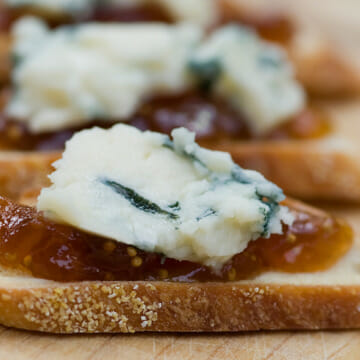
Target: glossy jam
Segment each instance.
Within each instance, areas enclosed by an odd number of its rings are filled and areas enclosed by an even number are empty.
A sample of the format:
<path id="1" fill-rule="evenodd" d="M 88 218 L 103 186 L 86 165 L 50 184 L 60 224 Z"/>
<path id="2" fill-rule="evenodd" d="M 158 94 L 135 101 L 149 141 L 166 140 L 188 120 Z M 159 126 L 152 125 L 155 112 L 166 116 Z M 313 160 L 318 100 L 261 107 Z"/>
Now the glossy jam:
<path id="1" fill-rule="evenodd" d="M 155 253 L 148 253 L 123 244 L 85 233 L 69 226 L 60 225 L 46 219 L 32 208 L 18 205 L 0 197 L 0 264 L 4 267 L 31 274 L 35 277 L 63 281 L 100 280 L 142 280 L 197 281 L 228 281 L 250 278 L 264 272 L 273 270 L 285 272 L 309 272 L 326 270 L 339 260 L 352 246 L 352 232 L 349 226 L 321 212 L 311 212 L 295 205 L 292 209 L 296 217 L 296 221 L 290 228 L 284 227 L 284 235 L 274 235 L 267 239 L 259 239 L 250 243 L 245 251 L 235 256 L 217 273 L 209 268 L 195 263 L 170 259 Z"/>
<path id="2" fill-rule="evenodd" d="M 101 6 L 96 9 L 89 17 L 81 20 L 82 21 L 114 22 L 161 22 L 170 23 L 175 22 L 167 11 L 160 6 L 154 3 L 150 4 L 146 4 L 135 6 L 117 6 L 107 7 Z"/>
<path id="3" fill-rule="evenodd" d="M 157 98 L 150 100 L 143 105 L 132 118 L 126 122 L 142 130 L 150 130 L 170 134 L 172 129 L 183 126 L 197 133 L 197 139 L 207 141 L 244 140 L 260 138 L 251 133 L 243 116 L 232 109 L 224 100 L 211 98 L 201 93 L 190 93 L 177 96 Z M 0 116 L 0 149 L 9 149 L 46 151 L 62 149 L 66 141 L 76 132 L 85 128 L 77 128 L 38 135 L 31 134 L 24 125 L 11 121 L 4 116 Z M 292 139 L 317 138 L 325 135 L 331 130 L 327 117 L 316 109 L 307 109 L 262 138 L 269 139 Z M 104 127 L 110 127 L 114 123 L 104 122 L 99 121 L 89 124 L 88 128 L 97 125 Z"/>

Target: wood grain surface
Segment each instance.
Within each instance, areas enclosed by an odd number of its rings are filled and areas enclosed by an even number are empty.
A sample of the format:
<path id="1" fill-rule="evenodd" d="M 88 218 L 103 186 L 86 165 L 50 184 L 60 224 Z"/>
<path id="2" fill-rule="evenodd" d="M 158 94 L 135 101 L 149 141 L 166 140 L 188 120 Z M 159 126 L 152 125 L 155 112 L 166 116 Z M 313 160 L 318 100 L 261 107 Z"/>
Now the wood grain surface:
<path id="1" fill-rule="evenodd" d="M 222 359 L 262 359 L 291 360 L 304 359 L 311 360 L 360 359 L 360 331 L 316 332 L 278 332 L 231 334 L 214 335 L 210 334 L 189 335 L 183 334 L 156 334 L 69 336 L 48 335 L 16 330 L 0 327 L 0 360 L 35 359 L 74 359 L 78 360 L 97 359 L 146 359 L 150 360 L 193 359 L 199 360 Z M 327 31 L 330 36 L 345 45 L 352 51 L 360 51 L 360 0 L 301 1 L 295 0 L 277 0 L 271 2 L 271 6 L 276 3 L 293 9 L 294 14 L 299 16 L 299 21 L 320 27 L 323 32 Z M 346 218 L 351 222 L 360 238 L 360 208 L 344 206 L 327 206 L 328 210 Z M 354 101 L 350 104 L 337 104 L 337 111 L 354 111 L 354 116 L 360 117 L 360 101 Z M 360 57 L 353 56 L 353 60 L 359 60 Z M 359 48 L 353 48 L 355 43 Z M 353 110 L 359 108 L 358 112 Z"/>

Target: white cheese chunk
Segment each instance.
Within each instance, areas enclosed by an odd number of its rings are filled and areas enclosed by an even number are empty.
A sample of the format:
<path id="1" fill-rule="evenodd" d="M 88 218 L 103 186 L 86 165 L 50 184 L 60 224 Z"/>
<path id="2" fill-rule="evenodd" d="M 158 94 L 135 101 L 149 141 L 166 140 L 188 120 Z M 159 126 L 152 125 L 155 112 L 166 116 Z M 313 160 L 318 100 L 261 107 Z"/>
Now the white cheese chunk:
<path id="1" fill-rule="evenodd" d="M 138 107 L 146 98 L 155 94 L 181 92 L 189 86 L 189 77 L 187 73 L 187 62 L 191 51 L 202 35 L 200 28 L 190 25 L 169 26 L 164 24 L 130 25 L 88 24 L 77 27 L 64 27 L 51 33 L 42 22 L 33 18 L 28 18 L 19 22 L 14 31 L 16 46 L 14 50 L 18 64 L 13 73 L 13 80 L 17 88 L 17 92 L 8 106 L 7 111 L 9 115 L 26 123 L 32 132 L 52 131 L 85 124 L 99 118 L 110 121 L 126 119 L 134 113 Z"/>
<path id="2" fill-rule="evenodd" d="M 130 126 L 119 124 L 108 130 L 96 128 L 78 133 L 67 144 L 62 159 L 55 163 L 56 171 L 50 175 L 52 186 L 42 190 L 38 200 L 38 209 L 54 220 L 72 225 L 82 230 L 134 246 L 147 251 L 163 253 L 167 257 L 198 262 L 217 268 L 234 255 L 244 250 L 249 242 L 260 237 L 282 232 L 281 222 L 289 224 L 294 220 L 287 208 L 277 205 L 284 198 L 281 190 L 254 171 L 244 170 L 234 164 L 229 154 L 202 149 L 194 141 L 195 135 L 182 128 L 173 131 L 173 142 L 166 135 L 150 132 L 142 132 Z"/>
<path id="3" fill-rule="evenodd" d="M 64 14 L 76 17 L 85 15 L 92 11 L 97 7 L 103 6 L 128 7 L 132 7 L 144 5 L 156 5 L 160 6 L 172 16 L 177 21 L 181 21 L 192 22 L 205 27 L 216 23 L 219 11 L 217 0 L 127 0 L 5 0 L 6 4 L 12 7 L 21 7 L 26 6 L 51 14 L 64 15 Z"/>
<path id="4" fill-rule="evenodd" d="M 192 60 L 192 67 L 194 72 L 201 75 L 204 81 L 215 92 L 226 99 L 237 109 L 248 117 L 251 128 L 257 133 L 262 133 L 287 120 L 305 107 L 305 96 L 302 87 L 296 82 L 291 64 L 287 61 L 284 51 L 279 47 L 262 40 L 251 30 L 243 27 L 235 26 L 226 26 L 215 32 L 195 53 Z"/>
<path id="5" fill-rule="evenodd" d="M 9 116 L 25 123 L 33 133 L 53 131 L 86 124 L 98 119 L 105 121 L 127 121 L 149 96 L 165 94 L 174 94 L 202 86 L 231 104 L 238 111 L 245 114 L 250 127 L 256 134 L 263 134 L 295 115 L 304 107 L 305 97 L 302 88 L 294 79 L 291 65 L 287 62 L 283 53 L 277 46 L 266 43 L 246 28 L 235 26 L 221 28 L 208 38 L 204 38 L 202 29 L 194 25 L 178 25 L 174 26 L 157 24 L 118 25 L 90 24 L 72 27 L 64 27 L 54 31 L 48 30 L 45 24 L 33 18 L 28 18 L 19 22 L 14 30 L 15 43 L 14 52 L 17 61 L 13 72 L 14 94 L 6 110 Z M 206 131 L 212 115 L 205 109 L 194 122 L 194 130 Z"/>

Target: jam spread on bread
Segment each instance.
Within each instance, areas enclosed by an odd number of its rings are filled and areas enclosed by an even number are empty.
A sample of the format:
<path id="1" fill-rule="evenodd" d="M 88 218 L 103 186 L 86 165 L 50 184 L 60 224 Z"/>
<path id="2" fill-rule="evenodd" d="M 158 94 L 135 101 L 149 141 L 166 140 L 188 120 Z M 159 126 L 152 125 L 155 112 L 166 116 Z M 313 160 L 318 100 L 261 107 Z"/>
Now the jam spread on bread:
<path id="1" fill-rule="evenodd" d="M 194 92 L 175 96 L 158 97 L 148 101 L 142 105 L 134 116 L 124 123 L 132 125 L 142 130 L 149 130 L 169 134 L 175 127 L 185 127 L 192 131 L 196 132 L 198 141 L 208 142 L 225 140 L 274 139 L 284 140 L 311 139 L 321 137 L 329 133 L 331 129 L 328 119 L 321 111 L 313 108 L 306 109 L 289 121 L 277 127 L 266 135 L 260 138 L 252 134 L 243 115 L 234 110 L 227 102 L 219 98 L 212 98 L 200 92 Z M 22 124 L 10 120 L 3 115 L 0 119 L 0 149 L 12 149 L 28 151 L 34 150 L 39 151 L 60 150 L 64 148 L 65 142 L 71 138 L 74 133 L 85 128 L 76 128 L 63 130 L 51 133 L 33 134 Z M 103 128 L 110 128 L 115 123 L 103 122 L 99 121 L 91 124 L 87 127 L 99 126 Z"/>
<path id="2" fill-rule="evenodd" d="M 73 227 L 56 223 L 47 219 L 33 208 L 16 204 L 0 197 L 0 264 L 5 268 L 28 274 L 36 277 L 66 282 L 88 280 L 123 280 L 127 281 L 146 280 L 159 280 L 180 282 L 231 281 L 251 278 L 264 272 L 275 271 L 294 273 L 299 272 L 310 272 L 326 270 L 335 264 L 352 246 L 352 231 L 348 225 L 320 211 L 314 211 L 296 203 L 286 203 L 295 216 L 295 221 L 291 227 L 284 226 L 283 235 L 271 235 L 269 239 L 263 238 L 250 242 L 247 248 L 241 253 L 236 255 L 218 271 L 193 262 L 175 260 L 156 253 L 149 253 L 127 245 L 83 232 Z"/>
<path id="3" fill-rule="evenodd" d="M 136 6 L 117 6 L 99 7 L 84 21 L 111 22 L 161 22 L 170 23 L 175 22 L 167 11 L 157 4 L 153 3 L 151 4 L 139 4 Z"/>

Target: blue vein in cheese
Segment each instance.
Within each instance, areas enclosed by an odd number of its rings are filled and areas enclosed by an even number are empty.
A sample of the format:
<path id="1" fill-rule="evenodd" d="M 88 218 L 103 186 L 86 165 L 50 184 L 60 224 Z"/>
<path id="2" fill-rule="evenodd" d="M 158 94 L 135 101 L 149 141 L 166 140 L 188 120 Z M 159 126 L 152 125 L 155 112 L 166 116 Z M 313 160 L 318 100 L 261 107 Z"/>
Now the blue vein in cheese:
<path id="1" fill-rule="evenodd" d="M 56 170 L 50 177 L 53 186 L 43 189 L 38 200 L 38 208 L 54 220 L 72 225 L 83 230 L 146 250 L 162 253 L 168 257 L 199 262 L 217 268 L 234 255 L 244 250 L 249 242 L 260 237 L 282 232 L 282 223 L 290 224 L 293 219 L 287 208 L 278 204 L 284 197 L 282 191 L 257 172 L 245 170 L 234 164 L 229 154 L 203 149 L 194 142 L 195 134 L 182 128 L 172 131 L 173 141 L 168 136 L 152 132 L 142 132 L 130 126 L 119 124 L 108 130 L 96 128 L 78 133 L 67 144 L 62 159 L 55 163 Z"/>

